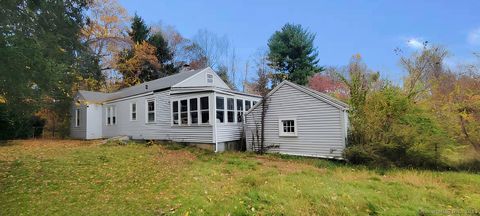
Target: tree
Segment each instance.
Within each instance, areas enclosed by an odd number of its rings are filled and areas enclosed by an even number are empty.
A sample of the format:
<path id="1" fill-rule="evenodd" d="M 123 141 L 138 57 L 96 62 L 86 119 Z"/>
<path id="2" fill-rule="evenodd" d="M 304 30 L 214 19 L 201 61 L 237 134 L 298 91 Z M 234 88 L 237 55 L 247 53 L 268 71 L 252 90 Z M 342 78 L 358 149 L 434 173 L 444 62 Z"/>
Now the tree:
<path id="1" fill-rule="evenodd" d="M 82 41 L 84 41 L 90 50 L 91 57 L 86 56 L 85 58 L 87 62 L 92 62 L 94 67 L 98 65 L 101 72 L 110 71 L 115 67 L 115 63 L 114 58 L 124 47 L 129 45 L 129 38 L 124 35 L 126 35 L 127 25 L 129 19 L 126 10 L 115 0 L 94 0 L 89 2 L 89 11 L 86 24 L 82 29 Z M 95 78 L 98 80 L 99 76 Z"/>
<path id="2" fill-rule="evenodd" d="M 301 85 L 306 85 L 310 76 L 323 70 L 323 68 L 318 66 L 318 53 L 313 43 L 315 38 L 315 34 L 311 33 L 300 25 L 296 25 L 287 23 L 283 26 L 281 30 L 274 33 L 268 41 L 268 45 L 269 49 L 268 58 L 270 62 L 270 66 L 276 71 L 273 78 L 274 85 L 285 79 Z"/>
<path id="3" fill-rule="evenodd" d="M 0 81 L 1 114 L 2 118 L 8 119 L 10 130 L 3 132 L 2 137 L 11 138 L 24 137 L 32 135 L 33 117 L 38 111 L 45 108 L 56 112 L 64 128 L 68 122 L 68 110 L 71 100 L 73 86 L 79 76 L 89 77 L 89 73 L 81 74 L 79 69 L 83 63 L 78 58 L 87 50 L 79 37 L 85 20 L 83 14 L 87 5 L 86 1 L 76 0 L 55 1 L 51 0 L 41 1 L 21 1 L 7 0 L 1 2 L 0 29 Z"/>
<path id="4" fill-rule="evenodd" d="M 117 69 L 122 73 L 123 77 L 123 86 L 127 87 L 135 85 L 150 80 L 157 79 L 157 72 L 161 67 L 156 56 L 156 48 L 145 41 L 141 43 L 135 44 L 131 50 L 126 50 L 118 56 L 117 65 Z"/>
<path id="5" fill-rule="evenodd" d="M 148 39 L 149 44 L 150 44 L 156 48 L 156 56 L 158 61 L 161 66 L 161 77 L 173 74 L 179 71 L 177 66 L 176 68 L 172 61 L 173 59 L 173 55 L 168 46 L 168 44 L 161 32 L 156 32 L 149 38 Z"/>
<path id="6" fill-rule="evenodd" d="M 144 20 L 139 16 L 135 14 L 132 20 L 131 28 L 128 34 L 133 42 L 134 43 L 141 43 L 149 38 L 151 28 L 146 25 Z"/>
<path id="7" fill-rule="evenodd" d="M 328 94 L 332 95 L 342 100 L 348 100 L 348 89 L 344 82 L 340 79 L 337 74 L 339 73 L 336 68 L 327 68 L 325 73 L 318 73 L 311 77 L 308 84 L 309 88 Z"/>

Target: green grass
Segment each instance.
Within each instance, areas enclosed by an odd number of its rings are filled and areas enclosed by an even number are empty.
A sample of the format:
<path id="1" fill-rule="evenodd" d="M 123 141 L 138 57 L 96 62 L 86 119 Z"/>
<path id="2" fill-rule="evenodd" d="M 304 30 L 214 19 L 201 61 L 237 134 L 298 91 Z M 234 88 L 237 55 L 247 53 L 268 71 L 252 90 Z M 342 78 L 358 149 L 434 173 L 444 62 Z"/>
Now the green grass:
<path id="1" fill-rule="evenodd" d="M 168 145 L 155 145 L 149 146 L 131 143 L 126 145 L 99 145 L 98 142 L 37 140 L 8 142 L 0 145 L 0 215 L 159 215 L 164 214 L 187 215 L 313 215 L 415 215 L 422 211 L 428 215 L 437 211 L 480 211 L 480 175 L 461 172 L 440 172 L 398 169 L 392 170 L 376 170 L 323 160 L 273 155 L 259 156 L 247 153 L 229 153 L 215 154 L 194 148 Z"/>

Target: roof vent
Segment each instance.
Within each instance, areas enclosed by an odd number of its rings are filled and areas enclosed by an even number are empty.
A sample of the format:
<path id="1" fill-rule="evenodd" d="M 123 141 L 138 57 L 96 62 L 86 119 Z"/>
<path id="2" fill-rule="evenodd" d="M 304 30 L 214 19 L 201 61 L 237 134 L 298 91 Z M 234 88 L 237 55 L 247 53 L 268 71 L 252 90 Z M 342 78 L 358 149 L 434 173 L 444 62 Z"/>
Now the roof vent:
<path id="1" fill-rule="evenodd" d="M 148 89 L 148 85 L 145 85 L 145 89 Z"/>

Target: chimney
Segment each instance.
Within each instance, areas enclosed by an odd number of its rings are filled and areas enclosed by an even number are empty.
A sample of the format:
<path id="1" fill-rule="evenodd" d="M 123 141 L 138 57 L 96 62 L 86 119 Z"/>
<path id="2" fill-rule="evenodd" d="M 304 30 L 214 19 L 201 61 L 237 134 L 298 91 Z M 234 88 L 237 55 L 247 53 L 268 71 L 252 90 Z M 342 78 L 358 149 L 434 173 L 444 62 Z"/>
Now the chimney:
<path id="1" fill-rule="evenodd" d="M 190 64 L 185 63 L 185 64 L 182 65 L 181 68 L 182 71 L 188 71 L 192 69 L 190 65 Z"/>

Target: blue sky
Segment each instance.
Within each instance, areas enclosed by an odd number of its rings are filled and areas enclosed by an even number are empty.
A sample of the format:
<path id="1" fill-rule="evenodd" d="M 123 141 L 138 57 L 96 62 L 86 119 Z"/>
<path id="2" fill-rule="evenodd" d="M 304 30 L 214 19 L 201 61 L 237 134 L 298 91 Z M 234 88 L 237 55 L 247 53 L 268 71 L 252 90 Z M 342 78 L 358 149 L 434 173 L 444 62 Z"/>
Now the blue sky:
<path id="1" fill-rule="evenodd" d="M 173 25 L 184 37 L 191 38 L 200 29 L 207 29 L 220 35 L 227 35 L 236 50 L 239 65 L 243 65 L 258 49 L 266 49 L 267 40 L 275 31 L 280 29 L 287 22 L 300 24 L 316 34 L 315 44 L 318 48 L 320 64 L 327 66 L 344 66 L 353 54 L 360 53 L 370 68 L 381 72 L 382 76 L 399 83 L 405 74 L 399 66 L 398 59 L 393 50 L 398 47 L 409 53 L 418 48 L 418 44 L 424 41 L 445 46 L 452 54 L 447 61 L 448 65 L 474 60 L 473 52 L 480 52 L 480 1 L 444 1 L 440 0 L 420 1 L 317 1 L 251 0 L 239 1 L 218 0 L 186 1 L 146 0 L 139 1 L 119 0 L 132 16 L 136 12 L 150 24 L 161 23 L 165 25 Z"/>

